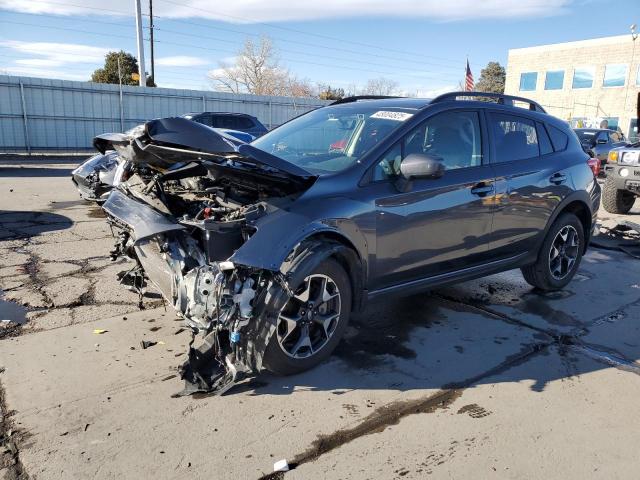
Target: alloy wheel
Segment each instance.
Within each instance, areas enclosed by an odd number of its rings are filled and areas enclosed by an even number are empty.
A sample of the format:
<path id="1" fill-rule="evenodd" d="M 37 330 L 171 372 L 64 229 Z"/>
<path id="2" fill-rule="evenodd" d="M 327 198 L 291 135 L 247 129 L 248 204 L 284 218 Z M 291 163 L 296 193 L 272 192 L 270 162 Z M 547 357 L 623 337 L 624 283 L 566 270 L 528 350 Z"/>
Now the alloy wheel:
<path id="1" fill-rule="evenodd" d="M 549 255 L 549 267 L 552 277 L 557 280 L 561 280 L 571 272 L 575 263 L 578 258 L 580 244 L 578 234 L 575 228 L 570 225 L 565 225 L 556 235 L 552 243 Z"/>
<path id="2" fill-rule="evenodd" d="M 277 328 L 276 332 L 279 345 L 283 352 L 290 357 L 298 359 L 312 356 L 326 346 L 336 329 L 339 321 L 341 310 L 341 302 L 340 293 L 337 285 L 329 276 L 322 274 L 314 274 L 307 277 L 279 313 Z"/>

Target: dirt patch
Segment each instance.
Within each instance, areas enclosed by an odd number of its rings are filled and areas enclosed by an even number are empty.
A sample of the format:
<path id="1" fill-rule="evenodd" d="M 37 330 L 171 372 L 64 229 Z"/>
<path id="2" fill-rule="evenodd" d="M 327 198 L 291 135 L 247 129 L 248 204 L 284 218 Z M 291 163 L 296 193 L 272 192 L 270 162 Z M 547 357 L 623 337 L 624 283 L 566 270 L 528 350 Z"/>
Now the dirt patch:
<path id="1" fill-rule="evenodd" d="M 458 410 L 457 414 L 466 414 L 473 418 L 480 418 L 485 417 L 491 415 L 492 412 L 486 410 L 482 407 L 476 404 L 470 404 L 462 407 Z"/>
<path id="2" fill-rule="evenodd" d="M 27 436 L 19 430 L 17 430 L 13 424 L 11 417 L 13 412 L 8 411 L 6 406 L 4 390 L 0 384 L 0 469 L 6 469 L 5 479 L 10 480 L 27 480 L 29 477 L 24 468 L 20 460 L 19 453 L 19 446 Z"/>
<path id="3" fill-rule="evenodd" d="M 320 456 L 353 440 L 362 436 L 383 431 L 388 426 L 397 424 L 404 417 L 415 414 L 430 413 L 447 408 L 462 395 L 463 389 L 451 389 L 442 391 L 430 396 L 406 401 L 393 402 L 378 408 L 372 413 L 366 417 L 358 424 L 352 428 L 342 429 L 330 434 L 319 436 L 306 451 L 295 456 L 290 465 L 291 470 L 300 465 L 315 460 Z M 260 478 L 267 479 L 282 478 L 269 474 Z"/>

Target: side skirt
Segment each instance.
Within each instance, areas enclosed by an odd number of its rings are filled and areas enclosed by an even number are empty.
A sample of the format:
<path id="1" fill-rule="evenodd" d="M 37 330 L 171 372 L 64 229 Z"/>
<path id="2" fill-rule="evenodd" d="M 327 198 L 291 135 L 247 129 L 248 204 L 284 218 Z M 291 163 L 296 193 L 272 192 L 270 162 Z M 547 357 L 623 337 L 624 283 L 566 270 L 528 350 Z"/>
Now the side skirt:
<path id="1" fill-rule="evenodd" d="M 535 262 L 537 255 L 537 251 L 533 256 L 529 251 L 515 256 L 491 262 L 481 265 L 458 270 L 430 277 L 418 279 L 372 291 L 368 293 L 367 301 L 389 296 L 404 296 L 420 292 L 435 287 L 439 287 L 470 280 L 512 269 L 521 267 Z"/>

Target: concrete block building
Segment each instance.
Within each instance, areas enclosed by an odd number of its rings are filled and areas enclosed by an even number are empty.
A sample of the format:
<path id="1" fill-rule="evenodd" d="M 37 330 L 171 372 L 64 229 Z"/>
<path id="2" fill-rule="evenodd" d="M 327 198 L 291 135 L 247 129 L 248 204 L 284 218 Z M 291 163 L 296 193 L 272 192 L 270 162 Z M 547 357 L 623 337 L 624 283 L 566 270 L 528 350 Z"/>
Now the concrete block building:
<path id="1" fill-rule="evenodd" d="M 619 130 L 632 140 L 638 140 L 637 100 L 640 89 L 640 38 L 634 39 L 631 34 L 509 50 L 505 93 L 530 98 L 542 104 L 548 112 L 567 121 L 574 127 L 584 127 L 597 128 L 602 125 Z"/>

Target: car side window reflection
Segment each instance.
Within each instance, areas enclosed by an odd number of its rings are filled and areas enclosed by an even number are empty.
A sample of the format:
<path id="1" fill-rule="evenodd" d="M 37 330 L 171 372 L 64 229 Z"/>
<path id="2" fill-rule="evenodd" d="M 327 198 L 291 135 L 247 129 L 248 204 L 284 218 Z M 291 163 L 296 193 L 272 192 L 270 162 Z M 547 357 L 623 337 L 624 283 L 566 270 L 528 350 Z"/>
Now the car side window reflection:
<path id="1" fill-rule="evenodd" d="M 540 153 L 538 138 L 534 122 L 530 120 L 505 114 L 490 113 L 490 127 L 493 131 L 495 140 L 496 160 L 499 163 L 538 157 Z"/>
<path id="2" fill-rule="evenodd" d="M 400 164 L 402 159 L 411 154 L 418 154 L 429 155 L 442 161 L 445 166 L 446 170 L 478 166 L 482 164 L 482 149 L 479 117 L 477 112 L 463 111 L 457 111 L 438 114 L 426 120 L 408 134 L 388 151 L 379 162 L 374 171 L 373 180 L 377 181 L 395 177 L 400 174 Z"/>
<path id="3" fill-rule="evenodd" d="M 394 146 L 385 153 L 374 170 L 373 181 L 378 181 L 396 177 L 400 172 L 400 163 L 402 159 L 402 142 L 397 142 Z"/>

